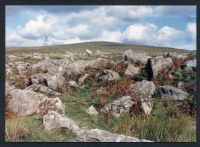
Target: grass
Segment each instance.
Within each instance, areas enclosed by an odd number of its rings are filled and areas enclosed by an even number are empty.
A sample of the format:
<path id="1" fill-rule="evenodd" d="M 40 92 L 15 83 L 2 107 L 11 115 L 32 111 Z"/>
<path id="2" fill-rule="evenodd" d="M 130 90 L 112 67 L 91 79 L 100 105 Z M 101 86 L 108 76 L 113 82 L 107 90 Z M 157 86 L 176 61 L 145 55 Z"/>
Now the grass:
<path id="1" fill-rule="evenodd" d="M 18 117 L 6 119 L 5 126 L 6 130 L 5 135 L 5 141 L 8 142 L 52 142 L 73 142 L 76 136 L 70 130 L 62 128 L 56 129 L 54 129 L 50 131 L 44 131 L 42 123 L 42 116 L 36 115 L 28 117 Z"/>

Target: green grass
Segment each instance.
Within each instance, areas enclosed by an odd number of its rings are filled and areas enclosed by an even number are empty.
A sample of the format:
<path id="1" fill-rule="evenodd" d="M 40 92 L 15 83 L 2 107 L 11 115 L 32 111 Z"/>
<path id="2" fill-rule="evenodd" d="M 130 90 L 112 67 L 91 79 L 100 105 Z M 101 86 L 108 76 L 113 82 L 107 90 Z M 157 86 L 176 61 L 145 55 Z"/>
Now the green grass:
<path id="1" fill-rule="evenodd" d="M 5 134 L 5 141 L 8 142 L 73 142 L 75 138 L 76 137 L 74 133 L 67 129 L 60 128 L 58 129 L 54 129 L 50 131 L 44 131 L 42 123 L 42 116 L 38 115 L 33 115 L 35 116 L 25 117 L 21 117 L 6 119 L 5 124 L 6 131 Z"/>

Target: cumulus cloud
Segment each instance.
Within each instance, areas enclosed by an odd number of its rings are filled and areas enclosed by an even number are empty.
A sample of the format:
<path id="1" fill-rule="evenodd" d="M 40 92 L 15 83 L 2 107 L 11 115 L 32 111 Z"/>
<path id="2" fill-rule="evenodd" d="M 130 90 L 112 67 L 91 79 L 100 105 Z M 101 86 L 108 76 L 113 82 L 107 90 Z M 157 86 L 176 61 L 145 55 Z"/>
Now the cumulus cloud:
<path id="1" fill-rule="evenodd" d="M 196 41 L 196 23 L 189 23 L 188 22 L 186 31 L 188 34 L 188 38 L 193 40 Z"/>
<path id="2" fill-rule="evenodd" d="M 141 24 L 134 24 L 129 26 L 123 33 L 123 38 L 125 42 L 129 42 L 142 44 L 155 45 L 165 45 L 169 44 L 169 42 L 174 40 L 176 39 L 180 39 L 184 33 L 184 32 L 168 26 L 165 26 L 160 29 L 154 24 L 150 23 L 143 24 L 139 23 Z"/>
<path id="3" fill-rule="evenodd" d="M 76 43 L 90 41 L 102 41 L 121 42 L 143 44 L 149 45 L 168 46 L 172 45 L 173 42 L 178 42 L 178 41 L 186 39 L 190 41 L 196 38 L 196 23 L 188 23 L 185 31 L 174 28 L 170 26 L 164 26 L 160 28 L 155 24 L 151 23 L 147 23 L 139 20 L 144 17 L 152 14 L 154 10 L 152 7 L 146 6 L 102 6 L 100 7 L 95 7 L 95 9 L 79 9 L 79 11 L 71 11 L 67 13 L 60 14 L 50 13 L 41 14 L 25 23 L 23 26 L 18 26 L 15 31 L 7 33 L 6 38 L 6 46 L 33 46 L 46 45 L 63 44 Z M 120 28 L 118 24 L 126 24 L 125 28 Z M 161 11 L 162 7 L 157 10 Z"/>

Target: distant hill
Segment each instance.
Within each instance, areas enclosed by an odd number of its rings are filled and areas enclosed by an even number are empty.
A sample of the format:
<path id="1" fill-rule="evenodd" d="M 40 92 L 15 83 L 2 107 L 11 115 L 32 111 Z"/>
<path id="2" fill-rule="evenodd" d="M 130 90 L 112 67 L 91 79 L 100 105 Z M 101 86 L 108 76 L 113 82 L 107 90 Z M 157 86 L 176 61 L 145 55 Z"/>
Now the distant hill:
<path id="1" fill-rule="evenodd" d="M 8 48 L 6 48 L 6 49 L 7 52 L 18 51 L 31 52 L 29 51 L 40 52 L 55 52 L 72 51 L 76 51 L 83 52 L 87 49 L 94 51 L 95 50 L 111 51 L 115 52 L 118 51 L 122 51 L 126 50 L 131 49 L 136 52 L 156 53 L 173 52 L 181 53 L 185 52 L 189 52 L 188 50 L 172 48 L 164 47 L 160 47 L 143 45 L 127 44 L 123 43 L 109 42 L 98 41 L 94 42 L 88 42 L 72 44 L 56 45 L 50 46 L 46 46 L 28 47 Z"/>

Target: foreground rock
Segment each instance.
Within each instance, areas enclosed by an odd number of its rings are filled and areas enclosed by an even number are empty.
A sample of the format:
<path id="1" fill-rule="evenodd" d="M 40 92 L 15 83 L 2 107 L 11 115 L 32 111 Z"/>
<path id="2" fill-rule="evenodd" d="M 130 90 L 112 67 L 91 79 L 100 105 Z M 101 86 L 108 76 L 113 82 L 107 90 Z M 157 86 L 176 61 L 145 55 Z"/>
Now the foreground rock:
<path id="1" fill-rule="evenodd" d="M 71 119 L 70 119 L 62 114 L 52 111 L 50 111 L 45 115 L 43 117 L 43 125 L 45 130 L 50 130 L 56 128 L 60 128 L 62 127 L 67 128 L 73 131 L 77 136 L 75 142 L 150 142 L 150 141 L 142 139 L 138 139 L 133 137 L 117 134 L 111 133 L 103 130 L 95 129 L 88 130 L 79 128 L 79 126 Z"/>
<path id="2" fill-rule="evenodd" d="M 160 95 L 161 93 L 161 98 L 165 100 L 182 100 L 186 99 L 189 95 L 188 93 L 183 91 L 183 90 L 176 88 L 172 86 L 160 86 L 159 89 Z"/>
<path id="3" fill-rule="evenodd" d="M 149 141 L 144 139 L 140 139 L 129 136 L 122 135 L 118 134 L 111 133 L 103 130 L 97 129 L 93 129 L 89 130 L 80 130 L 77 135 L 78 136 L 75 141 L 78 142 L 151 142 Z"/>
<path id="4" fill-rule="evenodd" d="M 40 94 L 30 90 L 26 90 L 16 89 L 13 87 L 9 87 L 7 84 L 6 89 L 6 97 L 9 97 L 9 101 L 7 105 L 7 108 L 11 111 L 15 113 L 20 116 L 25 116 L 32 115 L 36 113 L 41 113 L 44 111 L 52 110 L 56 111 L 60 113 L 64 113 L 64 106 L 59 98 L 49 98 L 46 96 L 42 94 Z"/>
<path id="5" fill-rule="evenodd" d="M 86 74 L 85 75 L 79 78 L 79 84 L 84 84 L 87 79 L 89 76 L 90 75 Z"/>

